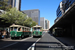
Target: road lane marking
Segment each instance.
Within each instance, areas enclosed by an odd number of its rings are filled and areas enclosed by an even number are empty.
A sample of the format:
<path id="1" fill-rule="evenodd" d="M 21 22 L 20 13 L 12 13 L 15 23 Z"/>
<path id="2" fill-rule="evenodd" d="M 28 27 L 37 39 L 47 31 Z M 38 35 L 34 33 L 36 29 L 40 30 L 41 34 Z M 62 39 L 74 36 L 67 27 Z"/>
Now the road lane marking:
<path id="1" fill-rule="evenodd" d="M 14 43 L 7 45 L 1 48 L 0 49 L 2 49 L 10 46 L 18 43 L 19 42 L 14 42 Z M 33 37 L 31 37 L 27 38 L 20 41 L 23 41 L 27 40 Z"/>
<path id="2" fill-rule="evenodd" d="M 29 49 L 34 50 L 35 44 L 42 38 L 39 38 L 36 42 L 31 45 L 27 50 L 31 50 Z"/>
<path id="3" fill-rule="evenodd" d="M 36 43 L 42 38 L 39 38 L 36 42 L 31 45 L 27 50 L 36 50 L 34 48 Z M 42 35 L 42 36 L 43 37 L 45 34 Z"/>
<path id="4" fill-rule="evenodd" d="M 45 34 L 42 35 L 42 36 L 43 37 Z"/>

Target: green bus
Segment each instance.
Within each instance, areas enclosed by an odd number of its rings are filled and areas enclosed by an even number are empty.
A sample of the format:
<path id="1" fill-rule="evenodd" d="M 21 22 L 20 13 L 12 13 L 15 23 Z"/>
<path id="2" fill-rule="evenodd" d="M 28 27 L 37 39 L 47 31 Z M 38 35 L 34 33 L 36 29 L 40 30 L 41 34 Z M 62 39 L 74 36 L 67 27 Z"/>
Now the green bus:
<path id="1" fill-rule="evenodd" d="M 33 34 L 32 32 L 33 37 L 42 37 L 42 27 L 40 26 L 33 26 Z"/>
<path id="2" fill-rule="evenodd" d="M 15 38 L 16 37 L 23 38 L 27 36 L 31 36 L 31 32 L 29 27 L 27 27 L 19 25 L 11 25 L 9 29 L 10 29 L 10 33 L 11 39 Z"/>

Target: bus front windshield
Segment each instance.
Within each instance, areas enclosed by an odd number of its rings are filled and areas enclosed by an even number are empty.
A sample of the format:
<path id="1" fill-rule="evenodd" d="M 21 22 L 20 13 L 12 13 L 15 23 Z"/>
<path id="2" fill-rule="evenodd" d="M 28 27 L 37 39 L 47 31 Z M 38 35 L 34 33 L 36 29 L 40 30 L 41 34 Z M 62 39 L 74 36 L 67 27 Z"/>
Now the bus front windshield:
<path id="1" fill-rule="evenodd" d="M 12 30 L 10 31 L 13 31 L 13 27 L 9 28 Z"/>
<path id="2" fill-rule="evenodd" d="M 41 30 L 40 27 L 36 28 L 35 26 L 34 30 L 36 31 L 40 31 Z"/>
<path id="3" fill-rule="evenodd" d="M 14 31 L 17 31 L 17 27 L 14 27 Z"/>

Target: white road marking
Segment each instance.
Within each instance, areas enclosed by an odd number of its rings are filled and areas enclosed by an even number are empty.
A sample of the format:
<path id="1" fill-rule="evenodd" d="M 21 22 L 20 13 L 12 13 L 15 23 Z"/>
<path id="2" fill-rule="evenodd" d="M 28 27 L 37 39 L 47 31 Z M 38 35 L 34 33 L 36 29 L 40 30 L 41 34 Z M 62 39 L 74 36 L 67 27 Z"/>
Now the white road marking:
<path id="1" fill-rule="evenodd" d="M 39 38 L 36 42 L 31 45 L 27 50 L 31 50 L 29 49 L 34 50 L 35 44 L 42 38 Z"/>
<path id="2" fill-rule="evenodd" d="M 1 48 L 0 49 L 2 49 L 10 46 L 18 43 L 19 42 L 14 42 L 14 43 L 7 45 Z M 27 38 L 20 41 L 23 41 L 27 40 L 33 37 L 31 37 Z"/>
<path id="3" fill-rule="evenodd" d="M 31 45 L 27 50 L 36 50 L 34 48 L 36 43 L 42 38 L 39 38 L 36 42 Z M 42 36 L 43 37 L 45 34 L 42 35 Z"/>
<path id="4" fill-rule="evenodd" d="M 45 34 L 42 35 L 42 36 L 43 37 Z"/>

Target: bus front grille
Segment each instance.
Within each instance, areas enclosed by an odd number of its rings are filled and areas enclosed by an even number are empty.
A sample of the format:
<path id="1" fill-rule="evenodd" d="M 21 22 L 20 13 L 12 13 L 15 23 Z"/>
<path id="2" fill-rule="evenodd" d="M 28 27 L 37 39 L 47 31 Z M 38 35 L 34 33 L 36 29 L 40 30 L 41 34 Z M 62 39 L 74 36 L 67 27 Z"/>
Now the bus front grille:
<path id="1" fill-rule="evenodd" d="M 12 35 L 15 35 L 15 32 L 12 32 Z"/>
<path id="2" fill-rule="evenodd" d="M 36 35 L 38 35 L 38 32 L 36 32 Z"/>

